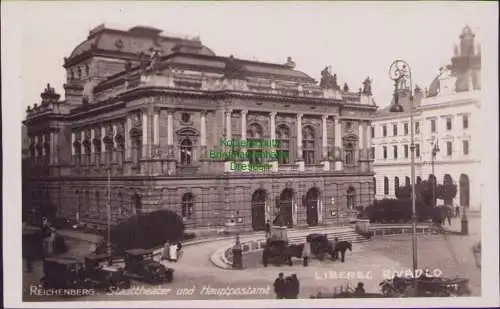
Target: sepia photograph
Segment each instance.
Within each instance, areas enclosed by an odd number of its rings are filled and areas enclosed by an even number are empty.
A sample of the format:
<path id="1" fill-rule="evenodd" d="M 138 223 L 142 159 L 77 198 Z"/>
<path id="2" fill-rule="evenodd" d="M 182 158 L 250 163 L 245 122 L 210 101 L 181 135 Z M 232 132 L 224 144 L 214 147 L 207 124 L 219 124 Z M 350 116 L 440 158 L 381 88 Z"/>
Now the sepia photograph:
<path id="1" fill-rule="evenodd" d="M 10 308 L 131 307 L 319 307 L 402 306 L 498 306 L 498 3 L 474 2 L 240 2 L 100 1 L 16 2 L 2 2 L 2 97 L 4 168 L 3 203 L 4 301 Z"/>

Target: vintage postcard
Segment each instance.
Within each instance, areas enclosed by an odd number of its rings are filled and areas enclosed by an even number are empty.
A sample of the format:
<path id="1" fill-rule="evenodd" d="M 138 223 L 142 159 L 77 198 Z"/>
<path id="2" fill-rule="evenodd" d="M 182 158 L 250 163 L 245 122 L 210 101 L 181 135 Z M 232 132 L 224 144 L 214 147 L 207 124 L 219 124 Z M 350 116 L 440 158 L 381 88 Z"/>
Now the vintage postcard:
<path id="1" fill-rule="evenodd" d="M 2 1 L 2 89 L 4 169 L 3 198 L 4 295 L 6 308 L 120 307 L 198 307 L 375 307 L 498 306 L 498 3 L 467 2 L 215 2 L 26 2 Z"/>

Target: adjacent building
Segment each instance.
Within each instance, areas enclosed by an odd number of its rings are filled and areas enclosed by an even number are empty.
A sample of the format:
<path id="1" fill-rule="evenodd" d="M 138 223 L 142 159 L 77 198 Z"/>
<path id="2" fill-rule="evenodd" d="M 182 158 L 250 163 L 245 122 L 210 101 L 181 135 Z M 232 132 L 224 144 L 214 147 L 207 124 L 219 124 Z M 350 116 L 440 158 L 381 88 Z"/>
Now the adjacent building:
<path id="1" fill-rule="evenodd" d="M 459 189 L 454 204 L 479 210 L 481 204 L 482 183 L 480 166 L 481 162 L 481 153 L 484 147 L 481 140 L 484 135 L 480 132 L 481 84 L 481 54 L 479 45 L 475 43 L 475 36 L 470 27 L 466 26 L 461 32 L 459 46 L 455 46 L 451 64 L 441 68 L 437 77 L 433 80 L 428 89 L 422 90 L 417 86 L 414 92 L 414 115 L 416 182 L 428 179 L 430 175 L 434 175 L 439 183 L 443 183 L 444 175 L 450 176 Z M 404 106 L 405 113 L 391 113 L 388 107 L 378 111 L 371 128 L 371 136 L 373 140 L 373 148 L 376 189 L 375 194 L 377 198 L 394 197 L 397 188 L 410 183 L 410 146 L 409 89 L 402 89 L 400 93 L 400 102 Z"/>
<path id="2" fill-rule="evenodd" d="M 327 66 L 323 71 L 319 85 L 312 77 L 296 69 L 290 56 L 284 64 L 267 63 L 219 56 L 199 40 L 162 36 L 161 30 L 140 26 L 124 31 L 99 26 L 63 61 L 67 76 L 64 101 L 49 84 L 41 95 L 41 102 L 27 109 L 26 124 L 29 141 L 29 175 L 26 179 L 25 202 L 35 208 L 53 207 L 57 216 L 66 216 L 96 227 L 105 225 L 109 204 L 112 221 L 116 222 L 136 213 L 168 208 L 178 213 L 189 227 L 205 227 L 221 225 L 235 218 L 247 229 L 263 229 L 266 221 L 281 215 L 289 226 L 326 224 L 342 224 L 349 209 L 368 205 L 373 199 L 373 171 L 369 150 L 371 146 L 371 120 L 377 108 L 372 98 L 371 81 L 366 79 L 359 91 L 350 91 L 348 85 L 338 86 L 336 77 Z M 256 143 L 249 149 L 229 147 L 221 144 L 220 139 L 238 139 L 250 141 L 269 140 L 280 141 L 268 151 L 279 151 L 282 155 L 276 158 L 264 158 L 258 155 L 265 149 Z M 236 159 L 214 159 L 209 156 L 210 151 L 249 151 L 251 157 Z M 231 161 L 242 163 L 266 163 L 270 168 L 264 171 L 237 171 L 231 169 Z"/>

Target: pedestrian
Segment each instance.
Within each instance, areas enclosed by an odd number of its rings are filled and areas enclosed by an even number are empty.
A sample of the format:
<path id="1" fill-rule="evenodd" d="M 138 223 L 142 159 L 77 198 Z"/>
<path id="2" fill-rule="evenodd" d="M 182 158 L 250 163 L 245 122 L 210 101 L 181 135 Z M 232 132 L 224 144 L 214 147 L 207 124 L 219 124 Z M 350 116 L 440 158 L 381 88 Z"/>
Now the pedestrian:
<path id="1" fill-rule="evenodd" d="M 177 249 L 176 251 L 177 255 L 177 259 L 179 262 L 181 258 L 183 253 L 182 249 L 182 245 L 181 242 L 178 242 L 177 245 Z"/>
<path id="2" fill-rule="evenodd" d="M 27 242 L 26 243 L 22 245 L 24 245 L 23 251 L 24 257 L 26 261 L 26 272 L 28 273 L 32 272 L 33 253 L 34 255 L 33 249 L 34 249 L 32 244 Z"/>
<path id="3" fill-rule="evenodd" d="M 452 208 L 451 207 L 447 207 L 446 216 L 448 223 L 448 225 L 452 225 L 451 224 Z"/>
<path id="4" fill-rule="evenodd" d="M 285 298 L 284 292 L 285 288 L 285 281 L 283 273 L 280 273 L 279 272 L 277 280 L 276 278 L 273 285 L 274 286 L 274 290 L 277 299 L 281 299 Z"/>
<path id="5" fill-rule="evenodd" d="M 358 282 L 357 287 L 356 287 L 354 292 L 354 296 L 360 297 L 365 295 L 365 293 L 364 284 L 362 282 Z"/>
<path id="6" fill-rule="evenodd" d="M 177 262 L 177 245 L 173 244 L 171 244 L 169 248 L 169 256 L 171 261 Z"/>
<path id="7" fill-rule="evenodd" d="M 270 220 L 267 220 L 265 227 L 265 236 L 267 240 L 270 237 L 271 233 L 271 229 Z"/>
<path id="8" fill-rule="evenodd" d="M 460 208 L 457 204 L 455 207 L 455 216 L 458 217 L 460 216 Z"/>
<path id="9" fill-rule="evenodd" d="M 296 274 L 292 274 L 290 277 L 290 298 L 295 299 L 297 299 L 299 294 L 300 284 Z"/>
<path id="10" fill-rule="evenodd" d="M 166 241 L 164 244 L 160 261 L 166 260 L 170 260 L 169 252 L 170 248 L 170 244 L 169 241 Z"/>
<path id="11" fill-rule="evenodd" d="M 307 239 L 306 242 L 305 242 L 302 250 L 303 266 L 306 267 L 308 266 L 309 259 L 311 254 L 311 245 L 309 241 Z"/>
<path id="12" fill-rule="evenodd" d="M 333 260 L 335 261 L 339 259 L 338 252 L 336 249 L 337 244 L 339 240 L 338 241 L 338 237 L 335 237 L 331 245 L 332 255 Z"/>

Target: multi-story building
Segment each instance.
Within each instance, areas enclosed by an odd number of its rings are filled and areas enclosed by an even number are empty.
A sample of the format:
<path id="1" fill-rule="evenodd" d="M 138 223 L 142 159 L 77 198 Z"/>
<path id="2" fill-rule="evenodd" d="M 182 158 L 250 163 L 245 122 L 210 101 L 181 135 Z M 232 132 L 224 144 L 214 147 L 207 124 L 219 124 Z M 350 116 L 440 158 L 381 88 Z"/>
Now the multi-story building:
<path id="1" fill-rule="evenodd" d="M 451 64 L 440 69 L 440 73 L 431 84 L 428 90 L 423 91 L 417 86 L 414 92 L 414 118 L 416 183 L 428 179 L 434 175 L 438 183 L 442 183 L 445 175 L 450 176 L 459 189 L 454 204 L 479 209 L 481 202 L 481 179 L 480 170 L 482 145 L 480 128 L 481 84 L 480 79 L 481 65 L 480 48 L 474 41 L 474 35 L 469 27 L 465 27 L 460 36 L 460 47 L 456 46 Z M 390 113 L 389 107 L 379 110 L 372 123 L 371 134 L 373 141 L 374 164 L 377 198 L 394 197 L 397 187 L 410 184 L 410 145 L 409 90 L 400 90 L 400 100 L 406 112 L 400 113 Z"/>
<path id="2" fill-rule="evenodd" d="M 332 75 L 328 67 L 323 70 L 320 84 L 304 73 L 294 69 L 295 65 L 290 56 L 285 64 L 273 64 L 218 56 L 198 40 L 161 36 L 159 30 L 146 27 L 135 27 L 127 31 L 109 29 L 100 25 L 64 61 L 67 77 L 64 101 L 49 84 L 41 95 L 42 103 L 28 109 L 25 124 L 29 130 L 31 170 L 28 181 L 31 194 L 25 197 L 33 207 L 53 206 L 58 216 L 69 216 L 90 225 L 105 225 L 108 202 L 114 222 L 140 211 L 170 209 L 179 213 L 190 227 L 219 225 L 235 217 L 247 228 L 262 229 L 266 221 L 281 213 L 289 225 L 311 225 L 341 222 L 344 209 L 368 205 L 373 198 L 373 173 L 368 151 L 371 146 L 370 120 L 377 108 L 372 99 L 370 80 L 365 80 L 360 91 L 350 92 L 348 86 L 338 87 L 336 75 Z M 220 139 L 263 140 L 279 141 L 270 150 L 286 154 L 275 158 L 262 158 L 257 155 L 263 148 L 254 144 L 252 157 L 240 159 L 249 163 L 268 163 L 266 171 L 236 171 L 231 168 L 231 158 L 215 159 L 210 157 L 210 151 L 229 151 Z"/>

